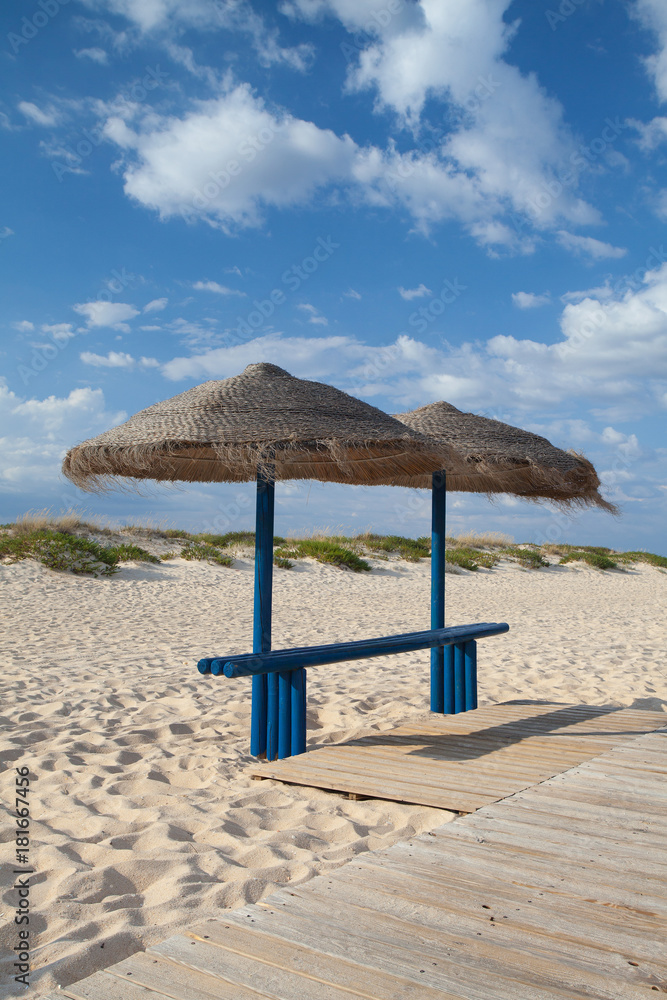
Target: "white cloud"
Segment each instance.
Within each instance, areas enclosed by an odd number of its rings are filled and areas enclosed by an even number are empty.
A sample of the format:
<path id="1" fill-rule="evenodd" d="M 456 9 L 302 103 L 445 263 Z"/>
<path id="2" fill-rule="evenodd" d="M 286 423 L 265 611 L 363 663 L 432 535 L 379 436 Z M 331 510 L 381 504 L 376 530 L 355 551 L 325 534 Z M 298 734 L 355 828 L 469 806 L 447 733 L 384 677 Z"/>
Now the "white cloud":
<path id="1" fill-rule="evenodd" d="M 153 312 L 162 310 L 167 306 L 168 300 L 165 296 L 151 301 L 142 309 L 143 313 Z"/>
<path id="2" fill-rule="evenodd" d="M 657 216 L 664 222 L 667 222 L 667 188 L 663 188 L 658 193 L 656 199 L 656 204 L 655 208 Z"/>
<path id="3" fill-rule="evenodd" d="M 314 124 L 289 117 L 277 117 L 267 110 L 261 100 L 253 96 L 248 85 L 240 85 L 217 99 L 197 102 L 193 110 L 182 118 L 161 117 L 152 111 L 135 131 L 120 117 L 110 118 L 105 125 L 105 135 L 122 149 L 127 160 L 124 175 L 126 194 L 142 204 L 157 210 L 164 219 L 178 214 L 189 220 L 200 218 L 219 228 L 259 225 L 266 206 L 286 207 L 306 202 L 320 186 L 349 177 L 357 148 L 349 137 L 338 138 L 332 131 L 317 128 Z"/>
<path id="4" fill-rule="evenodd" d="M 636 0 L 633 8 L 631 8 L 647 28 L 655 33 L 657 44 L 657 51 L 644 59 L 647 70 L 654 81 L 657 94 L 661 101 L 667 101 L 667 7 L 663 0 Z"/>
<path id="5" fill-rule="evenodd" d="M 232 295 L 245 296 L 246 293 L 228 287 L 220 284 L 214 281 L 198 281 L 193 283 L 192 287 L 196 290 L 208 291 L 223 295 Z"/>
<path id="6" fill-rule="evenodd" d="M 130 328 L 125 321 L 133 318 L 139 314 L 139 310 L 135 309 L 132 305 L 125 303 L 115 303 L 101 300 L 85 303 L 80 303 L 73 306 L 74 311 L 85 317 L 89 328 L 104 327 L 110 327 L 127 333 Z"/>
<path id="7" fill-rule="evenodd" d="M 163 115 L 146 108 L 117 108 L 104 125 L 105 136 L 121 149 L 125 193 L 165 219 L 178 215 L 189 221 L 202 220 L 227 232 L 261 224 L 269 207 L 282 209 L 311 202 L 315 193 L 341 187 L 353 199 L 376 207 L 408 209 L 418 231 L 426 234 L 439 222 L 456 218 L 483 246 L 498 244 L 522 252 L 532 252 L 535 240 L 524 234 L 524 227 L 547 228 L 567 221 L 579 225 L 600 222 L 599 213 L 576 197 L 576 148 L 562 123 L 560 106 L 543 95 L 532 76 L 525 81 L 514 67 L 494 63 L 487 84 L 494 92 L 472 112 L 465 111 L 459 127 L 430 145 L 399 153 L 391 140 L 385 150 L 371 146 L 361 148 L 351 139 L 266 106 L 245 84 L 230 86 L 215 99 L 194 102 L 180 117 Z M 438 95 L 457 108 L 457 89 L 442 85 Z M 430 44 L 439 45 L 444 28 L 428 28 Z M 466 53 L 478 43 L 476 33 L 460 42 Z M 486 0 L 474 0 L 476 8 Z"/>
<path id="8" fill-rule="evenodd" d="M 512 300 L 515 305 L 522 310 L 540 307 L 547 304 L 551 301 L 549 293 L 540 294 L 530 293 L 520 291 L 512 294 Z"/>
<path id="9" fill-rule="evenodd" d="M 630 125 L 639 132 L 639 138 L 638 143 L 641 149 L 645 151 L 651 151 L 667 139 L 667 117 L 663 116 L 657 116 L 647 123 L 643 123 L 633 119 L 629 121 Z"/>
<path id="10" fill-rule="evenodd" d="M 3 240 L 7 238 L 12 235 L 15 235 L 14 231 L 9 227 L 5 225 L 0 230 L 0 240 Z"/>
<path id="11" fill-rule="evenodd" d="M 25 399 L 10 391 L 4 381 L 0 379 L 0 423 L 6 436 L 0 439 L 0 482 L 6 492 L 32 491 L 37 496 L 43 496 L 45 488 L 56 484 L 60 479 L 60 466 L 67 449 L 78 442 L 126 419 L 125 412 L 110 412 L 106 411 L 103 393 L 86 387 L 72 390 L 66 397 L 50 396 L 44 399 Z"/>
<path id="12" fill-rule="evenodd" d="M 237 31 L 247 35 L 261 65 L 282 64 L 304 73 L 311 65 L 314 51 L 310 43 L 302 43 L 292 47 L 281 46 L 278 31 L 267 27 L 262 18 L 246 0 L 188 0 L 187 4 L 179 0 L 82 0 L 87 6 L 101 12 L 107 11 L 128 18 L 137 33 L 155 35 L 173 49 L 177 49 L 172 38 L 188 28 L 209 32 L 217 30 Z"/>
<path id="13" fill-rule="evenodd" d="M 89 59 L 101 65 L 108 65 L 108 54 L 104 49 L 97 47 L 79 49 L 74 51 L 75 56 L 80 59 Z"/>
<path id="14" fill-rule="evenodd" d="M 157 331 L 163 329 L 158 325 L 143 325 L 138 328 L 143 331 Z"/>
<path id="15" fill-rule="evenodd" d="M 508 209 L 528 214 L 538 228 L 552 225 L 559 216 L 581 224 L 597 222 L 600 214 L 576 196 L 577 174 L 586 167 L 569 130 L 564 124 L 561 104 L 546 94 L 533 73 L 525 76 L 503 58 L 519 22 L 512 25 L 503 20 L 512 0 L 427 0 L 401 5 L 393 15 L 383 8 L 381 17 L 373 0 L 356 3 L 345 0 L 295 0 L 289 9 L 311 19 L 326 12 L 338 18 L 353 35 L 352 60 L 348 74 L 348 90 L 374 92 L 378 111 L 392 110 L 404 125 L 416 130 L 429 99 L 445 102 L 456 124 L 446 133 L 437 128 L 432 156 L 422 151 L 417 168 L 424 175 L 414 179 L 413 185 L 431 187 L 430 200 L 435 202 L 435 219 L 445 216 L 440 206 L 447 201 L 450 213 L 481 224 Z M 506 242 L 511 233 L 487 231 L 487 242 Z M 366 43 L 357 56 L 355 32 L 361 31 Z M 470 220 L 470 201 L 478 208 Z M 428 205 L 428 191 L 419 201 Z M 512 244 L 521 244 L 515 233 Z M 458 198 L 464 202 L 457 211 Z"/>
<path id="16" fill-rule="evenodd" d="M 343 292 L 343 296 L 357 300 L 361 300 L 362 296 L 359 292 L 351 288 L 347 290 L 349 291 Z"/>
<path id="17" fill-rule="evenodd" d="M 72 338 L 76 335 L 72 327 L 72 323 L 59 323 L 57 324 L 42 324 L 40 328 L 42 332 L 47 334 L 57 341 L 63 342 Z"/>
<path id="18" fill-rule="evenodd" d="M 30 120 L 35 124 L 42 126 L 52 126 L 57 124 L 60 120 L 60 115 L 55 109 L 43 110 L 33 103 L 24 101 L 20 101 L 18 105 L 19 110 Z"/>
<path id="19" fill-rule="evenodd" d="M 89 352 L 82 352 L 79 357 L 84 363 L 97 367 L 132 369 L 139 368 L 155 368 L 159 367 L 159 363 L 156 359 L 143 357 L 136 359 L 127 353 L 111 351 L 105 356 L 100 355 Z"/>
<path id="20" fill-rule="evenodd" d="M 560 316 L 561 338 L 552 344 L 504 335 L 493 337 L 485 345 L 471 344 L 442 349 L 430 346 L 403 332 L 391 345 L 373 346 L 352 337 L 297 338 L 274 333 L 246 342 L 173 359 L 162 366 L 162 372 L 168 379 L 225 377 L 258 360 L 271 361 L 305 377 L 326 379 L 366 399 L 381 395 L 391 400 L 396 410 L 422 404 L 428 400 L 445 399 L 469 409 L 509 408 L 524 412 L 542 412 L 565 401 L 587 400 L 602 416 L 614 412 L 636 415 L 660 407 L 667 371 L 667 263 L 647 274 L 640 289 L 567 303 Z"/>
<path id="21" fill-rule="evenodd" d="M 419 298 L 428 295 L 432 294 L 431 290 L 426 287 L 422 282 L 418 287 L 411 289 L 407 289 L 401 286 L 398 287 L 398 291 L 402 298 L 409 301 L 415 298 Z"/>
<path id="22" fill-rule="evenodd" d="M 557 234 L 557 239 L 561 246 L 578 254 L 586 254 L 595 260 L 610 258 L 618 259 L 624 257 L 627 252 L 627 248 L 620 248 L 593 238 L 576 235 L 560 229 Z"/>
<path id="23" fill-rule="evenodd" d="M 298 308 L 307 312 L 309 316 L 308 322 L 312 324 L 327 326 L 329 321 L 310 303 L 299 303 Z"/>
<path id="24" fill-rule="evenodd" d="M 12 326 L 20 332 L 26 332 L 33 331 L 35 327 L 34 323 L 30 321 L 25 320 L 21 321 L 13 322 Z"/>

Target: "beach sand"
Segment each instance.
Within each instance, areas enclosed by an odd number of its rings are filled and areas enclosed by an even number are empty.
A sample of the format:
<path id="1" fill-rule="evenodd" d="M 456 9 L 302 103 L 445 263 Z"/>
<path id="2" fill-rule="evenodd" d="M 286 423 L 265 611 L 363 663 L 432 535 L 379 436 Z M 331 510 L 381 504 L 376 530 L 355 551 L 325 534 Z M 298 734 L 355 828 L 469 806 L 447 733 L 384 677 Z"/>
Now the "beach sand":
<path id="1" fill-rule="evenodd" d="M 36 997 L 88 975 L 225 908 L 253 902 L 289 881 L 296 883 L 343 864 L 357 853 L 385 846 L 448 821 L 453 813 L 377 800 L 353 801 L 332 793 L 251 780 L 249 748 L 250 682 L 199 676 L 195 664 L 202 654 L 251 651 L 253 566 L 247 555 L 230 569 L 178 559 L 159 565 L 127 564 L 115 578 L 93 579 L 54 573 L 31 561 L 0 567 L 0 614 L 6 626 L 0 656 L 2 668 L 2 802 L 12 808 L 15 767 L 28 764 L 32 773 L 31 826 L 33 969 L 29 996 Z M 667 603 L 667 574 L 641 563 L 624 572 L 601 572 L 580 564 L 529 571 L 504 561 L 495 570 L 447 575 L 447 622 L 509 621 L 511 633 L 479 643 L 480 705 L 517 698 L 666 710 L 667 698 L 663 610 Z M 274 571 L 274 648 L 396 633 L 429 627 L 429 562 L 414 563 L 373 560 L 373 573 L 361 575 L 304 559 L 292 570 Z M 308 743 L 323 744 L 428 714 L 428 651 L 310 669 L 308 676 Z M 2 874 L 4 911 L 13 910 L 13 826 L 4 824 Z M 3 997 L 20 994 L 8 965 L 3 966 Z M 15 929 L 8 923 L 0 931 L 2 951 L 15 945 Z"/>

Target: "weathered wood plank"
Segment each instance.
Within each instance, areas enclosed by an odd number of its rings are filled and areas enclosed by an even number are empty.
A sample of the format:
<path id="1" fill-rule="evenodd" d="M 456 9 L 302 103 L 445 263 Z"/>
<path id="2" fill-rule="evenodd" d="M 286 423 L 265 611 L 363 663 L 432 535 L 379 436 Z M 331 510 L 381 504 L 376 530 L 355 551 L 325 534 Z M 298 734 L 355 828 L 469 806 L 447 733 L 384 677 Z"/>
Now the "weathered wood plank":
<path id="1" fill-rule="evenodd" d="M 444 716 L 407 724 L 389 732 L 356 739 L 337 746 L 326 746 L 278 763 L 254 765 L 252 772 L 255 776 L 347 793 L 414 803 L 469 813 L 595 758 L 653 728 L 665 724 L 665 714 L 628 709 L 612 711 L 583 706 L 505 704 L 484 707 L 454 716 Z M 648 799 L 655 800 L 659 794 L 657 782 L 662 771 L 652 772 L 636 758 L 627 758 L 627 766 L 619 765 L 618 788 L 621 794 L 641 776 Z"/>
<path id="2" fill-rule="evenodd" d="M 170 995 L 134 983 L 126 978 L 122 980 L 106 971 L 102 971 L 82 981 L 63 987 L 57 996 L 61 998 L 65 997 L 74 1000 L 161 1000 Z"/>
<path id="3" fill-rule="evenodd" d="M 261 1000 L 265 995 L 248 983 L 233 982 L 177 964 L 160 955 L 142 952 L 132 956 L 107 970 L 125 983 L 128 977 L 132 976 L 132 982 L 151 989 L 174 1000 Z"/>
<path id="4" fill-rule="evenodd" d="M 646 1000 L 645 987 L 634 989 L 625 982 L 619 983 L 608 977 L 606 987 L 595 994 L 570 981 L 564 972 L 563 981 L 550 981 L 539 972 L 543 963 L 521 953 L 513 964 L 514 955 L 507 955 L 506 964 L 499 960 L 498 954 L 455 934 L 450 935 L 423 926 L 413 927 L 406 938 L 406 923 L 388 920 L 370 910 L 356 910 L 353 922 L 335 920 L 328 905 L 318 907 L 318 923 L 314 921 L 312 911 L 301 913 L 291 907 L 282 907 L 279 913 L 257 908 L 254 915 L 255 931 L 311 947 L 316 947 L 333 957 L 351 959 L 364 964 L 372 962 L 374 966 L 418 982 L 422 976 L 429 975 L 424 981 L 436 987 L 452 991 L 457 989 L 469 1000 L 501 1000 L 520 997 L 532 1000 L 551 1000 L 555 997 L 578 998 L 595 996 L 605 1000 Z M 242 916 L 232 913 L 233 919 L 242 921 Z"/>
<path id="5" fill-rule="evenodd" d="M 637 983 L 637 970 L 628 964 L 628 959 L 638 962 L 644 973 L 663 979 L 667 971 L 663 945 L 655 939 L 647 941 L 646 927 L 628 929 L 627 919 L 596 924 L 593 913 L 580 914 L 569 922 L 567 915 L 553 914 L 546 898 L 533 907 L 524 900 L 519 911 L 494 898 L 490 911 L 478 904 L 476 913 L 470 911 L 472 898 L 463 899 L 460 909 L 451 906 L 446 892 L 438 899 L 415 891 L 407 882 L 400 886 L 400 895 L 392 891 L 397 886 L 375 888 L 368 882 L 357 885 L 334 879 L 328 893 L 310 893 L 296 886 L 293 897 L 283 903 L 290 916 L 324 919 L 327 930 L 332 926 L 365 925 L 371 911 L 373 940 L 380 935 L 389 942 L 400 943 L 410 936 L 419 938 L 421 948 L 430 947 L 434 955 L 445 954 L 457 966 L 483 968 L 492 975 L 511 976 L 520 980 L 528 974 L 530 983 L 603 995 L 611 977 L 633 984 Z M 274 907 L 277 912 L 276 927 L 280 927 L 281 907 Z"/>
<path id="6" fill-rule="evenodd" d="M 436 990 L 421 978 L 417 983 L 402 975 L 393 975 L 365 962 L 355 962 L 347 955 L 332 957 L 319 947 L 311 948 L 304 942 L 283 939 L 279 934 L 263 935 L 251 921 L 254 917 L 255 909 L 247 908 L 240 911 L 231 911 L 227 920 L 210 921 L 192 928 L 187 936 L 215 945 L 221 953 L 220 961 L 229 961 L 228 955 L 233 954 L 250 961 L 278 969 L 291 971 L 295 977 L 294 983 L 301 992 L 294 994 L 298 999 L 318 1000 L 322 997 L 331 998 L 357 996 L 371 997 L 375 1000 L 393 1000 L 397 998 L 408 1000 L 464 1000 L 465 995 L 457 988 L 453 991 Z M 264 979 L 252 979 L 259 989 Z M 254 968 L 253 974 L 262 973 L 261 969 Z"/>

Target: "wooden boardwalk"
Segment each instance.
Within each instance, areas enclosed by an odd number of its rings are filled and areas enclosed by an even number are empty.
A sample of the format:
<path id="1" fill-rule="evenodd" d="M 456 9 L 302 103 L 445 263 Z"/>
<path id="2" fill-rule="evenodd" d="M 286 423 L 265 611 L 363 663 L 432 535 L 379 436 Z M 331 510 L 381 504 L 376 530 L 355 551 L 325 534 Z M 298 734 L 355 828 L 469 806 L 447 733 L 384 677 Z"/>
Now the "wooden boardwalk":
<path id="1" fill-rule="evenodd" d="M 221 913 L 220 919 L 204 923 L 52 995 L 80 1000 L 367 1000 L 642 1000 L 667 991 L 667 732 L 634 737 L 544 782 L 387 850 L 360 855 L 331 874 L 281 890 L 257 905 Z M 647 730 L 666 721 L 659 713 L 634 713 Z"/>
<path id="2" fill-rule="evenodd" d="M 487 706 L 454 716 L 429 716 L 427 720 L 345 743 L 314 748 L 306 754 L 270 763 L 258 763 L 252 770 L 253 776 L 353 794 L 437 807 L 460 812 L 471 812 L 541 781 L 664 724 L 664 713 L 549 704 L 510 703 Z"/>

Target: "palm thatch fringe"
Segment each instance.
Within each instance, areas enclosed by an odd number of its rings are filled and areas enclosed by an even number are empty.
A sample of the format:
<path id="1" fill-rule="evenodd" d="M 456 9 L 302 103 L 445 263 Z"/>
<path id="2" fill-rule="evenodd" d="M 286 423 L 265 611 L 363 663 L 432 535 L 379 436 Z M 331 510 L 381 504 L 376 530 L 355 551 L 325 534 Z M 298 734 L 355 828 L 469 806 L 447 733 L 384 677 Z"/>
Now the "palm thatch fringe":
<path id="1" fill-rule="evenodd" d="M 427 475 L 441 468 L 463 469 L 463 461 L 449 445 L 429 439 L 378 409 L 331 386 L 295 378 L 277 366 L 263 363 L 248 366 L 240 375 L 220 381 L 210 381 L 139 412 L 124 423 L 68 451 L 62 472 L 85 491 L 100 492 L 120 485 L 133 489 L 142 480 L 182 482 L 254 481 L 258 468 L 276 479 L 316 479 L 329 482 L 368 484 L 393 484 L 397 478 Z"/>
<path id="2" fill-rule="evenodd" d="M 395 416 L 406 425 L 437 442 L 446 442 L 464 457 L 464 469 L 447 470 L 447 490 L 482 493 L 489 495 L 504 493 L 535 501 L 547 500 L 565 508 L 595 506 L 617 515 L 618 509 L 598 493 L 600 482 L 592 463 L 581 454 L 556 448 L 546 438 L 495 420 L 474 414 L 462 412 L 447 402 L 441 401 Z M 421 475 L 416 477 L 398 477 L 396 485 L 431 488 L 430 477 Z"/>

